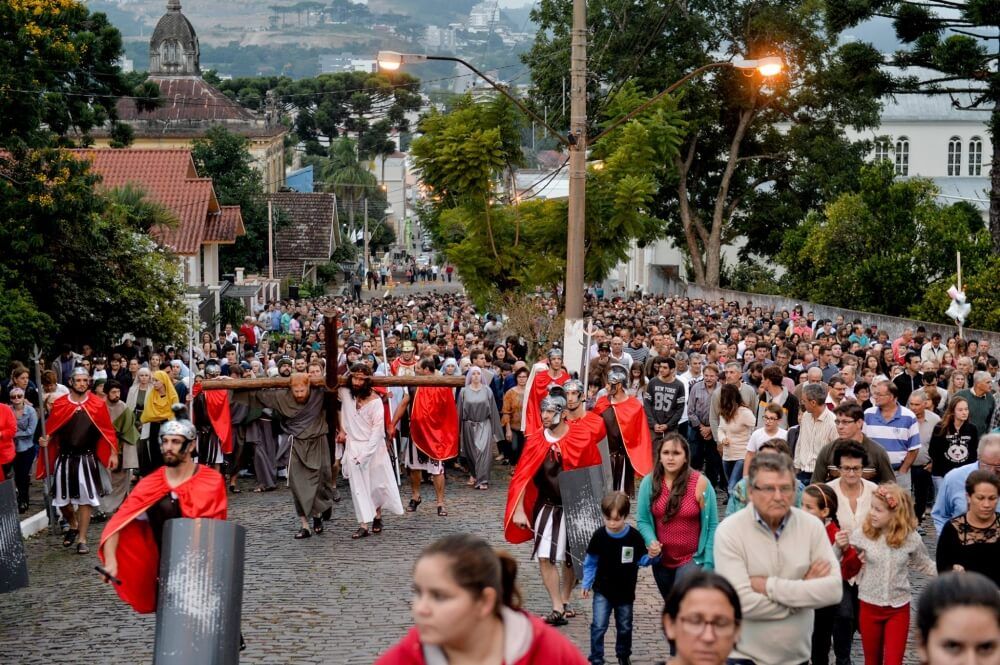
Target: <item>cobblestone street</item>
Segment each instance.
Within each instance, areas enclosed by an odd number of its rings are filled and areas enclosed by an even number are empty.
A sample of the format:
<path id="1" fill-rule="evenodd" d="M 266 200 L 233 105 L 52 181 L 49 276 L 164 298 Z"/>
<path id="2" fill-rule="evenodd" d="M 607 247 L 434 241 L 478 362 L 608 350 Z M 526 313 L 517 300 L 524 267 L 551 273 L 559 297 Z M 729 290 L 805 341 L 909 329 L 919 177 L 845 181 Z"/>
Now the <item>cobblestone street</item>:
<path id="1" fill-rule="evenodd" d="M 506 489 L 507 467 L 495 467 L 492 489 L 485 493 L 466 488 L 459 475 L 448 474 L 448 517 L 435 515 L 432 488 L 424 485 L 424 501 L 416 513 L 387 517 L 385 533 L 355 542 L 349 538 L 356 526 L 347 487 L 341 489 L 344 500 L 335 506 L 334 517 L 323 534 L 300 542 L 293 539 L 297 525 L 289 489 L 263 494 L 251 494 L 252 481 L 242 480 L 242 494 L 230 497 L 230 519 L 247 527 L 246 571 L 243 608 L 243 629 L 249 649 L 241 655 L 244 663 L 319 663 L 368 665 L 410 628 L 409 603 L 410 569 L 419 550 L 437 535 L 465 531 L 479 534 L 498 546 L 504 544 L 500 527 Z M 45 532 L 28 541 L 31 587 L 0 597 L 0 664 L 64 663 L 150 663 L 154 631 L 154 616 L 134 614 L 93 571 L 96 555 L 76 556 Z M 635 638 L 633 662 L 647 664 L 666 659 L 668 651 L 658 626 L 660 601 L 649 571 L 642 571 L 635 612 Z M 512 548 L 521 563 L 519 578 L 527 609 L 542 614 L 550 607 L 535 564 L 528 560 L 528 545 Z M 590 601 L 577 601 L 578 616 L 564 630 L 586 655 L 589 643 Z M 96 544 L 103 524 L 91 526 L 90 542 Z M 613 654 L 613 627 L 607 635 L 608 654 Z M 861 663 L 860 643 L 857 639 L 855 663 Z M 410 496 L 407 488 L 402 496 L 404 505 Z"/>

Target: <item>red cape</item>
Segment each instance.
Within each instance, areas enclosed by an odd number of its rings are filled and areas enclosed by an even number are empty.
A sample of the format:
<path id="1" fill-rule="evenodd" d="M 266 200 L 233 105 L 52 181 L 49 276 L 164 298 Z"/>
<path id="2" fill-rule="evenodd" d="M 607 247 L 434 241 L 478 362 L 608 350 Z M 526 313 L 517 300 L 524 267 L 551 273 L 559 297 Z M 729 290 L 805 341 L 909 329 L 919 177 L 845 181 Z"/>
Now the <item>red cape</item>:
<path id="1" fill-rule="evenodd" d="M 231 454 L 233 449 L 232 425 L 229 396 L 229 391 L 217 390 L 202 391 L 201 384 L 196 384 L 192 391 L 195 398 L 204 391 L 206 404 L 206 409 L 211 426 L 220 440 L 220 446 L 223 454 Z"/>
<path id="2" fill-rule="evenodd" d="M 187 481 L 171 489 L 166 480 L 166 468 L 160 467 L 138 483 L 106 526 L 101 536 L 98 555 L 103 564 L 105 559 L 103 548 L 109 536 L 120 533 L 116 555 L 120 585 L 113 585 L 119 596 L 139 613 L 150 613 L 156 610 L 159 567 L 159 552 L 148 521 L 136 519 L 167 493 L 172 491 L 177 495 L 182 515 L 188 518 L 208 518 L 225 520 L 227 513 L 227 499 L 224 479 L 220 473 L 207 466 L 199 465 L 197 472 Z"/>
<path id="3" fill-rule="evenodd" d="M 548 395 L 548 386 L 553 383 L 562 385 L 571 378 L 568 372 L 561 370 L 560 376 L 554 379 L 549 375 L 548 367 L 544 370 L 536 373 L 532 382 L 528 387 L 526 395 L 525 417 L 522 428 L 526 438 L 542 428 L 540 404 L 542 399 Z"/>
<path id="4" fill-rule="evenodd" d="M 540 429 L 526 440 L 525 446 L 509 486 L 504 519 L 504 534 L 508 542 L 515 543 L 527 542 L 533 538 L 532 531 L 515 525 L 512 521 L 514 510 L 523 495 L 524 509 L 527 516 L 532 519 L 538 492 L 533 479 L 544 460 L 550 447 L 549 441 L 545 438 L 544 431 Z M 563 456 L 562 465 L 563 470 L 571 470 L 601 464 L 600 453 L 591 438 L 591 432 L 584 428 L 571 426 L 569 430 L 558 443 Z"/>
<path id="5" fill-rule="evenodd" d="M 54 469 L 59 453 L 59 431 L 70 419 L 78 408 L 82 408 L 100 432 L 101 437 L 97 445 L 96 457 L 107 468 L 110 464 L 111 456 L 118 453 L 117 436 L 106 403 L 89 392 L 87 398 L 81 405 L 69 400 L 70 394 L 64 394 L 55 400 L 45 424 L 50 441 L 46 449 L 49 456 L 50 468 Z M 42 479 L 46 476 L 44 463 L 37 463 L 36 468 L 36 479 Z"/>
<path id="6" fill-rule="evenodd" d="M 435 387 L 421 387 L 416 390 L 410 416 L 410 434 L 415 446 L 431 458 L 437 460 L 446 460 L 459 456 L 459 419 L 453 390 L 449 388 Z"/>
<path id="7" fill-rule="evenodd" d="M 652 472 L 653 465 L 652 440 L 642 403 L 636 397 L 630 397 L 624 401 L 613 406 L 616 420 L 620 429 L 626 450 L 633 467 L 639 476 L 645 476 Z M 612 406 L 607 397 L 602 395 L 595 405 L 593 412 L 599 415 Z"/>
<path id="8" fill-rule="evenodd" d="M 532 634 L 530 645 L 525 653 L 508 665 L 537 665 L 543 663 L 547 665 L 586 665 L 587 661 L 566 636 L 556 629 L 546 624 L 536 616 L 526 613 L 530 621 Z M 375 661 L 375 665 L 423 665 L 427 663 L 418 630 L 414 627 L 394 646 Z"/>
<path id="9" fill-rule="evenodd" d="M 17 428 L 17 422 L 13 410 L 7 404 L 0 404 L 0 467 L 10 463 L 16 458 L 16 450 L 14 442 L 14 438 Z M 0 470 L 0 482 L 5 481 L 5 476 L 1 467 Z"/>

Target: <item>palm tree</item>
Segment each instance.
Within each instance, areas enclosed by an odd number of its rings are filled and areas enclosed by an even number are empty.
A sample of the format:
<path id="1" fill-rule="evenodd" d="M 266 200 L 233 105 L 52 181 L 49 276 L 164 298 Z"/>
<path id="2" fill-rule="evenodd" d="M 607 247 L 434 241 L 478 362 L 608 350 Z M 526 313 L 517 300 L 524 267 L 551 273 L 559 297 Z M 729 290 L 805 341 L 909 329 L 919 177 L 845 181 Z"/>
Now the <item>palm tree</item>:
<path id="1" fill-rule="evenodd" d="M 105 197 L 109 201 L 108 214 L 136 231 L 147 233 L 156 228 L 172 228 L 177 226 L 179 221 L 173 212 L 161 204 L 151 200 L 143 189 L 130 182 L 121 187 L 111 189 L 106 192 Z"/>
<path id="2" fill-rule="evenodd" d="M 377 178 L 361 165 L 357 157 L 355 141 L 346 137 L 333 142 L 330 149 L 330 158 L 324 162 L 320 175 L 323 183 L 322 191 L 333 192 L 347 213 L 348 223 L 347 237 L 353 238 L 356 231 L 355 214 L 362 207 L 362 202 L 377 190 Z"/>

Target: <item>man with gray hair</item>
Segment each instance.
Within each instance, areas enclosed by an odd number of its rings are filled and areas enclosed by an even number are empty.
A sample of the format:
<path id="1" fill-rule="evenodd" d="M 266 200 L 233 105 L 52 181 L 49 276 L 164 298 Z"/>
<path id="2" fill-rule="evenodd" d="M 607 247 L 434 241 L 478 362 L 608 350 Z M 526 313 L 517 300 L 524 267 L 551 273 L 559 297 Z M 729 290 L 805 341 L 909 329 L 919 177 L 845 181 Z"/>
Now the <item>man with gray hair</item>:
<path id="1" fill-rule="evenodd" d="M 740 391 L 742 404 L 753 412 L 756 412 L 757 398 L 757 391 L 742 381 L 743 377 L 742 363 L 730 360 L 724 365 L 724 382 L 738 387 Z M 713 392 L 710 408 L 710 423 L 715 441 L 719 441 L 719 413 L 721 394 L 721 385 Z"/>
<path id="2" fill-rule="evenodd" d="M 834 413 L 826 407 L 827 387 L 822 383 L 809 383 L 804 386 L 802 391 L 804 412 L 799 421 L 799 434 L 794 450 L 794 463 L 797 478 L 805 484 L 809 484 L 813 475 L 817 458 L 822 448 L 838 437 Z"/>
<path id="3" fill-rule="evenodd" d="M 977 461 L 951 470 L 944 477 L 938 489 L 937 498 L 931 513 L 939 537 L 946 522 L 967 512 L 968 506 L 965 488 L 966 480 L 973 471 L 982 470 L 1000 475 L 1000 433 L 992 433 L 980 438 Z"/>
<path id="4" fill-rule="evenodd" d="M 743 616 L 739 640 L 728 661 L 732 664 L 782 665 L 809 662 L 815 609 L 837 604 L 841 601 L 842 589 L 839 565 L 822 522 L 792 505 L 795 494 L 795 475 L 791 460 L 784 454 L 760 453 L 751 460 L 747 486 L 751 505 L 721 522 L 714 536 L 715 569 L 731 583 L 739 595 Z"/>
<path id="5" fill-rule="evenodd" d="M 971 388 L 957 392 L 956 396 L 963 397 L 968 401 L 969 409 L 969 422 L 976 427 L 980 437 L 988 433 L 990 429 L 991 420 L 996 407 L 996 402 L 991 389 L 991 375 L 985 371 L 976 371 L 972 377 Z"/>

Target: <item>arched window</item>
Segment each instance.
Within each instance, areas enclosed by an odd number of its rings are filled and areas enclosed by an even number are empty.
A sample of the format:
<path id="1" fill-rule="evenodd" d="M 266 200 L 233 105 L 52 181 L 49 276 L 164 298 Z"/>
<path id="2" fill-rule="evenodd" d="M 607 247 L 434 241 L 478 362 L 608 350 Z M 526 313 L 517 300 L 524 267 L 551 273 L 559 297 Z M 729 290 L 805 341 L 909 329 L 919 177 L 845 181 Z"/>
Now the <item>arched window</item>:
<path id="1" fill-rule="evenodd" d="M 949 139 L 948 145 L 947 162 L 947 176 L 960 176 L 961 166 L 961 153 L 962 147 L 961 140 L 958 136 L 954 136 Z"/>
<path id="2" fill-rule="evenodd" d="M 895 174 L 901 176 L 908 176 L 909 164 L 909 142 L 908 138 L 904 136 L 897 139 L 895 146 Z"/>
<path id="3" fill-rule="evenodd" d="M 968 176 L 982 176 L 982 151 L 983 147 L 981 138 L 977 136 L 973 136 L 969 143 L 969 151 Z"/>
<path id="4" fill-rule="evenodd" d="M 877 163 L 884 161 L 890 160 L 890 155 L 891 145 L 889 141 L 876 141 L 874 147 L 874 162 Z"/>

